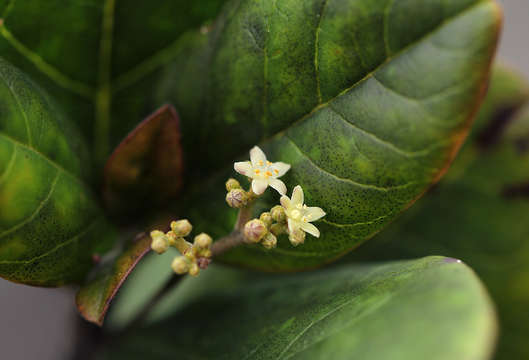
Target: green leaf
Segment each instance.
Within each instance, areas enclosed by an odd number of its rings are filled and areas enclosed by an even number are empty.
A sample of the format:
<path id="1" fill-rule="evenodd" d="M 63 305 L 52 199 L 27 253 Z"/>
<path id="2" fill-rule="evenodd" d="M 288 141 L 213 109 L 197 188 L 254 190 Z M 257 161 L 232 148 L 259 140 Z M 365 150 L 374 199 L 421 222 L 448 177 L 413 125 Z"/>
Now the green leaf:
<path id="1" fill-rule="evenodd" d="M 92 255 L 107 250 L 113 239 L 114 232 L 108 226 L 90 190 L 85 184 L 87 163 L 86 152 L 79 136 L 43 91 L 18 70 L 0 58 L 0 255 L 0 276 L 12 281 L 41 286 L 54 286 L 81 280 L 92 265 Z"/>
<path id="2" fill-rule="evenodd" d="M 159 68 L 173 58 L 181 34 L 191 28 L 198 28 L 218 12 L 225 0 L 177 1 L 162 1 L 152 2 L 141 0 L 126 1 L 106 0 L 88 0 L 80 1 L 44 0 L 25 1 L 3 0 L 0 4 L 0 55 L 18 66 L 48 90 L 66 110 L 69 117 L 76 120 L 93 145 L 99 162 L 103 162 L 113 147 L 148 114 L 155 108 L 151 96 Z"/>
<path id="3" fill-rule="evenodd" d="M 76 296 L 76 305 L 81 315 L 87 320 L 100 326 L 102 325 L 110 304 L 129 275 L 139 262 L 150 250 L 151 240 L 149 236 L 144 236 L 133 242 L 115 259 L 101 267 L 87 283 L 82 286 Z"/>
<path id="4" fill-rule="evenodd" d="M 403 0 L 399 1 L 343 0 L 231 1 L 209 33 L 189 33 L 182 38 L 181 53 L 165 70 L 159 97 L 175 104 L 183 118 L 184 152 L 192 170 L 188 184 L 195 184 L 194 194 L 179 202 L 179 211 L 191 219 L 196 229 L 222 236 L 231 230 L 236 218 L 234 211 L 227 213 L 222 184 L 233 172 L 233 159 L 246 158 L 249 147 L 259 143 L 272 161 L 285 161 L 293 166 L 284 178 L 289 189 L 299 184 L 305 189 L 307 204 L 324 208 L 328 215 L 317 224 L 322 234 L 321 239 L 309 238 L 305 245 L 295 249 L 283 238 L 276 249 L 270 251 L 250 246 L 234 250 L 223 257 L 223 261 L 265 270 L 288 271 L 318 266 L 342 255 L 376 233 L 403 211 L 443 174 L 459 147 L 484 93 L 498 34 L 500 18 L 497 3 L 487 0 Z M 278 204 L 278 197 L 271 195 L 259 203 L 256 211 Z"/>
<path id="5" fill-rule="evenodd" d="M 363 359 L 368 360 L 381 359 L 404 360 L 423 359 L 489 359 L 494 342 L 496 327 L 492 306 L 483 287 L 473 272 L 465 265 L 453 258 L 431 257 L 417 260 L 384 264 L 350 266 L 292 276 L 251 278 L 243 279 L 236 272 L 231 276 L 239 279 L 236 285 L 217 292 L 198 290 L 202 296 L 170 317 L 139 330 L 107 349 L 106 359 L 169 359 L 311 359 Z M 214 270 L 207 270 L 200 278 L 192 280 L 197 288 L 231 279 L 225 270 L 216 275 Z"/>
<path id="6" fill-rule="evenodd" d="M 529 280 L 529 83 L 519 73 L 504 67 L 496 67 L 487 99 L 482 111 L 473 137 L 476 141 L 468 143 L 446 178 L 437 188 L 379 236 L 346 259 L 350 261 L 381 260 L 422 256 L 426 254 L 441 253 L 460 258 L 474 268 L 487 286 L 498 308 L 501 332 L 497 359 L 524 359 L 529 357 L 529 350 L 526 342 L 529 331 L 529 289 L 527 285 Z M 484 133 L 493 134 L 497 139 L 484 147 L 480 140 Z M 505 114 L 504 109 L 511 109 L 510 116 L 497 118 L 497 114 Z"/>
<path id="7" fill-rule="evenodd" d="M 157 205 L 171 200 L 182 190 L 183 170 L 182 151 L 180 141 L 179 119 L 174 107 L 165 105 L 142 122 L 126 137 L 114 151 L 105 166 L 103 194 L 108 207 L 121 214 L 128 213 L 140 210 L 146 211 L 149 205 Z"/>

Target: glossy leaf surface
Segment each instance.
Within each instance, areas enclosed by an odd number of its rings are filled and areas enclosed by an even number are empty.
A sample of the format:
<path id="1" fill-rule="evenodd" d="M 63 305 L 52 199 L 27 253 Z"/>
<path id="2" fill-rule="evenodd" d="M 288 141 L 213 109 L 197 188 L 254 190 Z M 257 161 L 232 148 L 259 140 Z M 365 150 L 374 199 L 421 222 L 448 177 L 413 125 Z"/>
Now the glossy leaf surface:
<path id="1" fill-rule="evenodd" d="M 113 239 L 113 232 L 108 226 L 92 193 L 85 183 L 88 159 L 80 136 L 66 120 L 57 106 L 52 103 L 42 90 L 18 70 L 0 58 L 0 256 L 0 276 L 12 281 L 44 286 L 54 286 L 82 279 L 92 264 L 92 255 L 107 250 Z"/>
<path id="2" fill-rule="evenodd" d="M 349 257 L 348 261 L 381 260 L 412 257 L 441 253 L 460 258 L 474 268 L 489 290 L 498 308 L 501 330 L 497 359 L 524 359 L 529 357 L 526 340 L 529 329 L 529 318 L 527 310 L 529 306 L 529 205 L 529 84 L 520 74 L 505 67 L 496 67 L 488 96 L 478 121 L 472 142 L 468 143 L 441 184 L 388 229 Z M 483 143 L 483 137 L 490 142 Z"/>
<path id="3" fill-rule="evenodd" d="M 407 359 L 489 359 L 495 336 L 495 318 L 488 296 L 473 272 L 465 265 L 451 258 L 432 257 L 411 261 L 382 264 L 350 266 L 292 276 L 243 278 L 237 272 L 213 270 L 204 273 L 185 289 L 186 294 L 194 291 L 197 297 L 173 315 L 133 333 L 121 343 L 112 345 L 105 357 L 109 359 L 166 359 L 170 358 L 193 359 L 335 359 Z M 204 290 L 203 284 L 221 284 L 232 282 L 221 291 Z"/>
<path id="4" fill-rule="evenodd" d="M 342 255 L 376 233 L 405 209 L 441 176 L 459 147 L 484 92 L 499 29 L 500 17 L 496 3 L 487 0 L 417 1 L 286 0 L 282 1 L 232 1 L 208 33 L 187 34 L 182 39 L 181 52 L 165 70 L 158 97 L 176 104 L 183 119 L 184 147 L 196 192 L 187 199 L 179 201 L 180 211 L 190 217 L 196 228 L 221 236 L 229 232 L 235 220 L 235 213 L 226 214 L 222 182 L 234 174 L 232 166 L 234 158 L 247 158 L 247 150 L 258 142 L 272 161 L 282 161 L 292 164 L 292 169 L 284 178 L 290 190 L 299 183 L 305 191 L 307 204 L 324 208 L 328 215 L 317 225 L 322 234 L 320 239 L 309 238 L 305 245 L 294 249 L 282 238 L 278 248 L 268 252 L 258 247 L 233 250 L 222 259 L 228 262 L 273 271 L 295 270 L 318 266 Z M 277 204 L 278 198 L 271 195 L 257 205 L 257 211 Z"/>

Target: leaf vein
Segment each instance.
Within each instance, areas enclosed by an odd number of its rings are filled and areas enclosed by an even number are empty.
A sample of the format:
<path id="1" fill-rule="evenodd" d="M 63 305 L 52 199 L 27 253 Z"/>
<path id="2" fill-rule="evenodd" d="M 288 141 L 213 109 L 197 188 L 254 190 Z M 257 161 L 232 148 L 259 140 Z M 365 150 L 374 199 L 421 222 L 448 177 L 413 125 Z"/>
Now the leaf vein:
<path id="1" fill-rule="evenodd" d="M 300 148 L 288 135 L 286 135 L 287 139 L 293 144 L 302 157 L 306 158 L 314 167 L 325 174 L 334 178 L 340 182 L 345 182 L 357 187 L 373 190 L 379 191 L 386 192 L 393 190 L 407 187 L 416 184 L 413 182 L 409 182 L 409 183 L 392 187 L 380 187 L 375 185 L 356 182 L 356 181 L 347 178 L 343 178 L 329 172 L 318 165 L 304 152 Z"/>
<path id="2" fill-rule="evenodd" d="M 0 239 L 14 232 L 30 222 L 39 214 L 42 209 L 50 199 L 54 191 L 59 178 L 61 172 L 57 169 L 56 175 L 55 175 L 54 179 L 51 184 L 49 190 L 47 194 L 36 208 L 34 212 L 28 217 L 16 225 L 0 233 Z"/>
<path id="3" fill-rule="evenodd" d="M 94 91 L 93 88 L 86 84 L 70 78 L 48 63 L 39 55 L 31 50 L 25 45 L 20 42 L 6 27 L 4 23 L 0 23 L 0 35 L 15 49 L 41 72 L 57 85 L 84 98 L 91 99 Z"/>
<path id="4" fill-rule="evenodd" d="M 46 257 L 57 251 L 61 248 L 69 245 L 74 242 L 79 240 L 79 238 L 87 234 L 98 222 L 99 218 L 95 218 L 84 230 L 65 241 L 59 244 L 52 249 L 38 256 L 25 260 L 4 260 L 0 261 L 0 264 L 24 264 L 31 263 Z"/>

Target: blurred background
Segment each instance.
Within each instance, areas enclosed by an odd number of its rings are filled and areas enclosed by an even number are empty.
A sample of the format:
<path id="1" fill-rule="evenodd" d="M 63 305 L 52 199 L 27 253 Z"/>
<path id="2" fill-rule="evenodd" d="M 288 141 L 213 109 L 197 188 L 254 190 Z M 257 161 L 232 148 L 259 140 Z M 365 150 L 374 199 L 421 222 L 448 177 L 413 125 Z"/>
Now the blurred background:
<path id="1" fill-rule="evenodd" d="M 74 301 L 74 289 L 43 289 L 13 284 L 0 278 L 0 345 L 5 359 L 14 360 L 29 360 L 33 359 L 46 360 L 57 360 L 66 359 L 75 346 L 74 339 L 78 321 Z M 529 0 L 498 0 L 503 5 L 505 13 L 505 24 L 499 51 L 499 58 L 519 69 L 529 78 L 529 48 L 527 38 L 529 34 Z"/>

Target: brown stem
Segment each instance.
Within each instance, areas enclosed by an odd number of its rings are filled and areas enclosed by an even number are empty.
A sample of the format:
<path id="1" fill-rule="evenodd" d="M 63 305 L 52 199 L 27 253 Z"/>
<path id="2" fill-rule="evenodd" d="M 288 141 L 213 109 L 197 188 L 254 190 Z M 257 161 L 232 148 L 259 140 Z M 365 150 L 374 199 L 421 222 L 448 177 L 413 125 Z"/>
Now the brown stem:
<path id="1" fill-rule="evenodd" d="M 244 208 L 240 209 L 234 230 L 228 235 L 219 239 L 211 245 L 212 257 L 216 257 L 233 248 L 242 245 L 244 242 L 244 237 L 242 231 L 246 223 L 250 220 L 253 206 L 251 204 Z M 121 337 L 139 327 L 147 317 L 152 309 L 167 293 L 171 291 L 174 286 L 178 284 L 183 277 L 182 275 L 173 274 L 164 285 L 151 299 L 125 328 L 119 336 Z"/>

